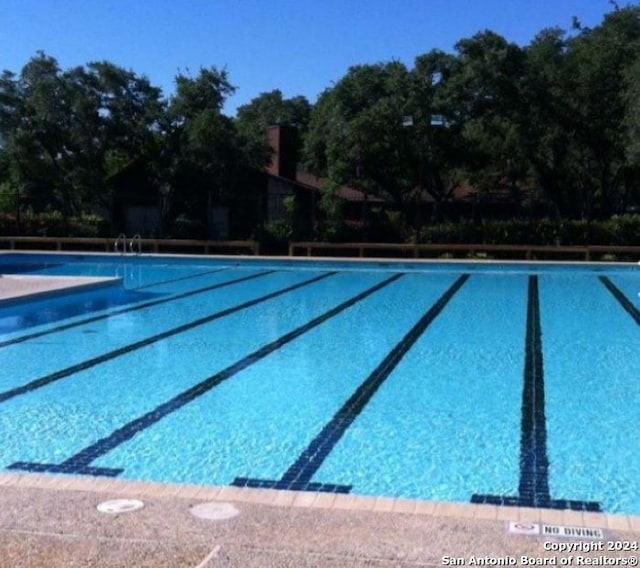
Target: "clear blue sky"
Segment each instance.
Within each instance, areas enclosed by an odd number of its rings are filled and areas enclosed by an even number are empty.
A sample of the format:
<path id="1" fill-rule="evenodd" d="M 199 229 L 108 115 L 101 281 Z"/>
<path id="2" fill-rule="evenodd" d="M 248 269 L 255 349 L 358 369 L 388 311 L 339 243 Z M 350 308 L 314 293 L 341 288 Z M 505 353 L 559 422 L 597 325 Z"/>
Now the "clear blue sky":
<path id="1" fill-rule="evenodd" d="M 263 92 L 279 88 L 286 98 L 303 94 L 313 103 L 320 92 L 342 77 L 351 65 L 398 59 L 411 67 L 416 56 L 435 48 L 451 52 L 456 42 L 485 29 L 490 29 L 521 45 L 527 45 L 542 28 L 556 26 L 569 30 L 574 14 L 586 26 L 595 27 L 612 8 L 608 0 L 0 0 L 0 68 L 17 72 L 39 49 L 55 57 L 63 68 L 105 59 L 146 76 L 168 96 L 173 93 L 173 80 L 178 70 L 196 75 L 200 67 L 227 68 L 231 82 L 239 89 L 225 107 L 226 114 L 235 115 L 235 109 Z"/>

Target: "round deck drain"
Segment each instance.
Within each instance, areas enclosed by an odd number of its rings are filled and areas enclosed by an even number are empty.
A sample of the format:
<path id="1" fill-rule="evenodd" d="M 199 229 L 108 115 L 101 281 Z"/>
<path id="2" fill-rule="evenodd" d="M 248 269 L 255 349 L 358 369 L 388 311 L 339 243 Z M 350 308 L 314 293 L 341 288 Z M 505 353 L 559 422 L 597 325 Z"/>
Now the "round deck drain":
<path id="1" fill-rule="evenodd" d="M 237 508 L 230 503 L 211 502 L 207 502 L 192 507 L 190 511 L 196 517 L 207 520 L 224 520 L 232 518 L 238 515 L 240 512 Z"/>
<path id="2" fill-rule="evenodd" d="M 100 503 L 97 507 L 98 511 L 110 514 L 117 514 L 130 512 L 138 510 L 144 507 L 144 503 L 140 500 L 128 499 L 114 499 L 116 500 L 111 500 Z"/>

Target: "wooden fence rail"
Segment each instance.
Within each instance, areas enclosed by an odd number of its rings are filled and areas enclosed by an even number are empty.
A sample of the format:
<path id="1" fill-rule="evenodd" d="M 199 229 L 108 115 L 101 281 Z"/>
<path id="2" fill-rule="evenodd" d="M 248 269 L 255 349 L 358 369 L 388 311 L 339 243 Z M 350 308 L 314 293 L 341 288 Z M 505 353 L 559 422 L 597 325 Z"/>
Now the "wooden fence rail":
<path id="1" fill-rule="evenodd" d="M 640 246 L 593 245 L 581 246 L 506 245 L 490 244 L 403 244 L 381 243 L 340 243 L 318 242 L 292 242 L 289 246 L 289 256 L 296 256 L 296 251 L 300 251 L 311 257 L 313 251 L 352 251 L 362 258 L 366 256 L 365 251 L 393 252 L 420 258 L 425 253 L 437 254 L 456 253 L 465 253 L 470 256 L 486 253 L 500 253 L 507 256 L 512 256 L 529 260 L 536 258 L 536 254 L 543 255 L 579 256 L 588 261 L 592 259 L 594 255 L 619 254 L 631 255 L 640 260 Z"/>
<path id="2" fill-rule="evenodd" d="M 567 258 L 576 257 L 589 261 L 598 255 L 619 254 L 631 256 L 640 261 L 640 246 L 606 245 L 564 246 L 475 244 L 410 244 L 376 243 L 291 242 L 289 246 L 289 256 L 297 256 L 298 251 L 309 257 L 319 252 L 328 253 L 341 251 L 354 254 L 361 258 L 373 256 L 372 251 L 416 258 L 446 254 L 464 254 L 468 256 L 497 253 L 502 257 L 532 259 L 538 256 Z M 8 236 L 0 238 L 0 249 L 19 250 L 46 250 L 69 251 L 97 250 L 114 253 L 118 239 L 114 237 L 101 238 L 52 237 Z M 185 239 L 158 239 L 144 238 L 139 240 L 142 252 L 197 252 L 207 254 L 219 251 L 242 252 L 254 255 L 260 255 L 260 242 L 247 240 L 223 241 Z M 138 240 L 136 239 L 133 252 L 137 252 Z M 128 248 L 132 239 L 126 239 Z M 122 246 L 120 241 L 119 252 Z"/>
<path id="3" fill-rule="evenodd" d="M 11 250 L 37 249 L 42 250 L 72 251 L 83 250 L 102 250 L 106 252 L 114 252 L 117 242 L 119 247 L 119 251 L 122 252 L 122 244 L 116 237 L 102 238 L 50 237 L 9 236 L 0 238 L 0 248 L 7 248 Z M 259 254 L 259 243 L 255 241 L 223 241 L 180 239 L 159 239 L 143 238 L 139 240 L 142 252 L 151 252 L 155 253 L 180 250 L 189 252 L 195 250 L 208 254 L 214 251 L 243 251 L 255 255 Z M 137 252 L 138 238 L 133 244 L 134 252 Z M 126 243 L 128 251 L 131 238 L 127 238 Z"/>

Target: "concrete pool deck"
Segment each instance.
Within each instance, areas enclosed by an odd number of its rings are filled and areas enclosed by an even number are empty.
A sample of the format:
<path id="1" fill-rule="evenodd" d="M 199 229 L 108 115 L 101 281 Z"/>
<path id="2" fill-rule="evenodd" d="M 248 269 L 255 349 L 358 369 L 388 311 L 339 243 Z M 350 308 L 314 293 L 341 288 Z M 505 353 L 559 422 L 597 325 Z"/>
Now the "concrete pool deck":
<path id="1" fill-rule="evenodd" d="M 521 556 L 531 559 L 555 559 L 554 565 L 604 565 L 616 559 L 640 558 L 640 550 L 607 551 L 606 542 L 640 542 L 640 517 L 568 511 L 446 503 L 228 487 L 216 487 L 135 482 L 117 479 L 0 473 L 0 568 L 17 566 L 38 568 L 95 567 L 103 568 L 186 567 L 193 568 L 228 567 L 355 567 L 406 567 L 456 565 L 473 566 L 472 558 L 489 561 L 485 563 L 524 566 Z M 104 285 L 104 279 L 29 276 L 0 276 L 0 299 L 11 284 L 18 293 L 11 301 L 81 290 L 72 284 Z M 564 544 L 599 543 L 601 539 L 544 537 L 509 533 L 509 522 L 520 522 L 522 527 L 545 524 L 603 529 L 603 550 L 561 552 L 545 549 L 545 543 Z M 237 517 L 221 521 L 202 520 L 191 515 L 191 507 L 206 502 L 231 503 L 240 511 Z M 103 501 L 116 498 L 141 499 L 146 507 L 134 512 L 111 515 L 98 512 L 96 506 Z"/>
<path id="2" fill-rule="evenodd" d="M 104 287 L 121 285 L 122 279 L 115 277 L 83 277 L 27 275 L 21 274 L 0 274 L 0 307 L 26 302 L 36 299 L 42 299 L 52 296 L 58 296 L 82 292 Z"/>
<path id="3" fill-rule="evenodd" d="M 126 568 L 298 567 L 413 567 L 455 565 L 474 566 L 473 559 L 502 559 L 506 565 L 524 566 L 521 556 L 556 565 L 608 565 L 615 558 L 640 558 L 640 550 L 608 551 L 607 542 L 632 543 L 640 542 L 640 517 L 635 517 L 566 511 L 444 503 L 230 487 L 215 487 L 137 482 L 115 479 L 0 473 L 0 565 L 35 568 L 84 567 Z M 518 521 L 524 528 L 531 523 L 602 529 L 603 538 L 564 538 L 514 534 L 509 531 L 509 521 Z M 233 504 L 240 514 L 225 520 L 204 520 L 190 513 L 193 506 L 209 502 Z M 146 506 L 136 511 L 118 514 L 103 514 L 95 508 L 104 500 L 141 499 Z M 572 544 L 590 546 L 591 550 L 558 551 L 560 545 Z"/>

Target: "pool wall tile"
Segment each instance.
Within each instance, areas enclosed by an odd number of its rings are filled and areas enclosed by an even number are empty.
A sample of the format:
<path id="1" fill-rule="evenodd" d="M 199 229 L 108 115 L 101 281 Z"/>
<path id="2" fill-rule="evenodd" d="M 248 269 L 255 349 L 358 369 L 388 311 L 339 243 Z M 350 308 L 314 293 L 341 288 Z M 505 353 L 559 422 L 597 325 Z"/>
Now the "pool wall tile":
<path id="1" fill-rule="evenodd" d="M 249 502 L 257 504 L 272 505 L 277 497 L 277 492 L 275 491 L 255 489 L 247 492 L 246 494 L 246 498 Z"/>
<path id="2" fill-rule="evenodd" d="M 198 494 L 198 499 L 207 500 L 212 499 L 210 500 L 221 499 L 220 494 L 223 487 L 217 486 L 205 486 L 200 494 Z"/>
<path id="3" fill-rule="evenodd" d="M 437 516 L 480 521 L 525 521 L 541 523 L 602 528 L 613 531 L 640 533 L 640 516 L 614 515 L 567 510 L 558 510 L 442 502 L 424 501 L 326 493 L 307 493 L 296 491 L 210 486 L 184 485 L 96 478 L 93 483 L 86 483 L 86 478 L 79 476 L 56 476 L 36 474 L 12 474 L 0 473 L 0 486 L 31 487 L 55 491 L 80 491 L 137 497 L 148 496 L 201 501 L 214 500 L 262 504 L 281 507 L 316 508 L 396 513 Z"/>
<path id="4" fill-rule="evenodd" d="M 563 522 L 562 524 L 571 526 L 576 525 L 584 525 L 585 521 L 583 513 L 578 511 L 573 511 L 568 509 L 562 511 L 563 515 Z"/>
<path id="5" fill-rule="evenodd" d="M 637 516 L 633 517 L 628 517 L 631 530 L 635 531 L 640 532 L 640 516 Z"/>
<path id="6" fill-rule="evenodd" d="M 431 501 L 416 501 L 416 508 L 414 512 L 415 514 L 424 515 L 432 515 L 435 510 L 435 503 Z"/>
<path id="7" fill-rule="evenodd" d="M 186 498 L 193 499 L 198 498 L 200 494 L 202 494 L 203 490 L 203 486 L 195 485 L 183 485 L 185 486 L 180 486 L 176 496 L 180 498 Z"/>
<path id="8" fill-rule="evenodd" d="M 396 499 L 392 511 L 395 513 L 403 513 L 410 514 L 414 513 L 416 506 L 416 502 L 412 500 L 404 499 Z"/>
<path id="9" fill-rule="evenodd" d="M 291 506 L 295 500 L 298 494 L 298 492 L 287 490 L 279 490 L 273 503 L 274 505 L 281 506 Z"/>
<path id="10" fill-rule="evenodd" d="M 543 510 L 539 508 L 529 507 L 518 507 L 517 510 L 518 520 L 523 521 L 534 523 L 540 522 L 542 516 L 541 511 Z"/>
<path id="11" fill-rule="evenodd" d="M 564 514 L 562 510 L 553 509 L 549 509 L 545 511 L 543 515 L 545 522 L 549 524 L 562 525 L 564 521 Z"/>
<path id="12" fill-rule="evenodd" d="M 629 531 L 631 529 L 630 522 L 630 518 L 625 515 L 606 515 L 607 528 L 611 530 Z"/>
<path id="13" fill-rule="evenodd" d="M 377 512 L 391 512 L 393 508 L 395 499 L 389 498 L 385 498 L 379 497 L 381 498 L 376 498 L 373 510 Z"/>
<path id="14" fill-rule="evenodd" d="M 338 497 L 338 495 L 334 493 L 317 493 L 314 501 L 311 506 L 313 508 L 332 508 L 335 501 Z"/>
<path id="15" fill-rule="evenodd" d="M 460 505 L 454 503 L 444 502 L 437 502 L 435 508 L 434 513 L 436 516 L 455 517 L 463 516 L 467 511 L 465 510 L 461 510 Z"/>
<path id="16" fill-rule="evenodd" d="M 173 497 L 177 496 L 180 490 L 180 486 L 172 484 L 167 484 L 163 486 L 165 487 L 160 488 L 157 495 L 161 497 Z"/>
<path id="17" fill-rule="evenodd" d="M 217 499 L 228 500 L 230 501 L 235 500 L 242 500 L 247 494 L 247 488 L 242 488 L 230 486 L 223 486 L 220 490 L 216 497 Z"/>
<path id="18" fill-rule="evenodd" d="M 351 510 L 357 507 L 358 503 L 358 499 L 351 495 L 337 495 L 332 508 L 342 510 Z"/>
<path id="19" fill-rule="evenodd" d="M 312 507 L 314 502 L 319 494 L 320 493 L 308 492 L 298 492 L 293 502 L 292 507 Z"/>
<path id="20" fill-rule="evenodd" d="M 469 513 L 474 517 L 472 518 L 487 520 L 498 520 L 498 512 L 503 508 L 493 505 L 476 506 L 475 511 L 470 509 Z"/>
<path id="21" fill-rule="evenodd" d="M 602 513 L 585 512 L 583 515 L 583 521 L 590 526 L 598 527 L 602 528 L 607 526 L 606 515 Z"/>
<path id="22" fill-rule="evenodd" d="M 16 485 L 16 478 L 21 477 L 23 476 L 21 475 L 1 473 L 0 474 L 0 486 L 3 486 Z"/>

